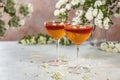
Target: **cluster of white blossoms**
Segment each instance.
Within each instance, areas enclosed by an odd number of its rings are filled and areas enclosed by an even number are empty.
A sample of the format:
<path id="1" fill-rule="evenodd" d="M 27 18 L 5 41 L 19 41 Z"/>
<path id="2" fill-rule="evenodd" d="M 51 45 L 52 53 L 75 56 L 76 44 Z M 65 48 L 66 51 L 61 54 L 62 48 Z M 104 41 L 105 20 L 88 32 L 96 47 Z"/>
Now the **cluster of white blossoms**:
<path id="1" fill-rule="evenodd" d="M 90 0 L 92 1 L 86 0 L 59 0 L 57 4 L 56 2 L 56 10 L 54 11 L 54 15 L 58 17 L 57 18 L 61 19 L 66 18 L 67 21 L 68 16 L 68 12 L 73 9 L 75 9 L 76 10 L 75 15 L 76 15 L 73 19 L 73 21 L 72 19 L 73 24 L 86 24 L 90 23 L 93 24 L 98 27 L 105 29 L 109 29 L 110 24 L 112 24 L 112 19 L 111 21 L 110 17 L 113 13 L 112 10 L 115 8 L 117 8 L 117 13 L 115 13 L 113 14 L 117 17 L 119 17 L 120 15 L 120 1 L 118 0 Z"/>
<path id="2" fill-rule="evenodd" d="M 28 35 L 29 36 L 25 36 L 18 42 L 25 45 L 41 44 L 51 44 L 55 42 L 55 40 L 47 35 L 41 34 L 41 33 L 36 36 L 32 35 L 34 36 Z"/>
<path id="3" fill-rule="evenodd" d="M 56 10 L 54 11 L 54 15 L 58 17 L 60 19 L 62 20 L 60 21 L 66 21 L 67 19 L 67 12 L 71 9 L 72 5 L 68 3 L 68 0 L 59 0 L 56 4 L 55 8 L 56 6 Z"/>
<path id="4" fill-rule="evenodd" d="M 33 5 L 29 3 L 23 3 L 25 4 L 21 4 L 19 9 L 19 13 L 24 16 L 31 16 L 31 14 L 33 11 Z"/>
<path id="5" fill-rule="evenodd" d="M 105 43 L 101 43 L 100 48 L 101 49 L 108 52 L 119 53 L 120 53 L 120 42 L 103 42 Z"/>
<path id="6" fill-rule="evenodd" d="M 46 45 L 44 44 L 50 44 L 55 43 L 55 39 L 54 39 L 51 37 L 47 35 L 41 34 L 41 33 L 35 36 L 33 35 L 24 36 L 19 42 L 20 44 L 29 45 L 42 44 Z M 60 40 L 60 44 L 63 45 L 67 45 L 65 46 L 72 45 L 72 42 L 68 39 L 66 38 L 68 37 L 64 37 Z M 3 24 L 0 20 L 0 24 L 2 25 Z"/>
<path id="7" fill-rule="evenodd" d="M 25 18 L 26 18 L 32 15 L 33 9 L 33 5 L 31 3 L 27 3 L 19 4 L 17 0 L 0 0 L 0 20 L 2 24 L 0 24 L 0 32 L 1 30 L 0 36 L 3 36 L 5 32 L 5 30 L 9 28 L 10 27 L 20 27 L 24 25 L 25 23 Z M 8 14 L 10 17 L 11 18 L 7 21 L 4 21 L 3 17 L 4 19 L 4 14 Z"/>
<path id="8" fill-rule="evenodd" d="M 81 24 L 82 24 L 81 18 L 80 18 L 83 14 L 83 10 L 76 10 L 75 15 L 77 15 L 77 17 L 74 17 L 72 20 L 74 25 Z"/>
<path id="9" fill-rule="evenodd" d="M 56 80 L 62 80 L 63 78 L 63 74 L 62 73 L 57 71 L 58 72 L 54 72 L 51 77 Z"/>

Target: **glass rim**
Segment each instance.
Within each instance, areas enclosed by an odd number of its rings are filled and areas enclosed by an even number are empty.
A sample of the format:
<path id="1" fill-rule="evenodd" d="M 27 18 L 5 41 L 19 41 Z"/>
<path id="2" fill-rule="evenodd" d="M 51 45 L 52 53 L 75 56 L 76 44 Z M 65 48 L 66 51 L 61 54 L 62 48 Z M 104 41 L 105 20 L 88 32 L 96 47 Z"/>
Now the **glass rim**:
<path id="1" fill-rule="evenodd" d="M 44 23 L 70 23 L 70 21 L 63 22 L 56 20 L 47 20 L 49 21 L 44 21 Z"/>
<path id="2" fill-rule="evenodd" d="M 66 23 L 58 21 L 46 21 L 45 20 L 44 25 L 50 24 L 51 25 L 64 25 L 64 28 L 66 24 L 70 24 L 70 22 L 66 22 Z"/>
<path id="3" fill-rule="evenodd" d="M 77 27 L 81 28 L 90 27 L 94 27 L 91 25 L 85 24 L 87 25 L 79 24 L 68 24 L 64 27 L 74 27 L 78 28 Z"/>

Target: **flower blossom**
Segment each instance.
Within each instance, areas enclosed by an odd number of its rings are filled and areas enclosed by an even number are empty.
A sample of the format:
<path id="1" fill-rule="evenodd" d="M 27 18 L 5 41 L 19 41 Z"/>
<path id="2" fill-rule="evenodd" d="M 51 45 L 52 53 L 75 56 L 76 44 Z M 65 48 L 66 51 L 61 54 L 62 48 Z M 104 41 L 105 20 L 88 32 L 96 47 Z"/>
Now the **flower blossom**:
<path id="1" fill-rule="evenodd" d="M 91 21 L 93 19 L 93 15 L 92 14 L 93 8 L 91 6 L 86 13 L 85 16 L 88 21 Z"/>
<path id="2" fill-rule="evenodd" d="M 102 5 L 103 5 L 101 0 L 97 0 L 94 5 L 94 7 L 98 7 Z"/>
<path id="3" fill-rule="evenodd" d="M 68 0 L 60 0 L 56 3 L 55 7 L 58 9 L 62 7 L 60 6 L 62 6 L 68 2 Z"/>

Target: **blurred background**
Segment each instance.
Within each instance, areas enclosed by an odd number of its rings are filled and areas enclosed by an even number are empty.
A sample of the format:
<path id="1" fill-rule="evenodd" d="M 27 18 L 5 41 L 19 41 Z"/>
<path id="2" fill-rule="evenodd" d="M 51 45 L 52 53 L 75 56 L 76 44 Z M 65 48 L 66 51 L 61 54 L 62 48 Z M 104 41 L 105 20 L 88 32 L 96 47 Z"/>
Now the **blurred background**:
<path id="1" fill-rule="evenodd" d="M 44 22 L 47 21 L 54 20 L 56 19 L 53 14 L 55 9 L 55 3 L 59 0 L 17 0 L 20 2 L 18 3 L 23 3 L 27 2 L 32 3 L 34 7 L 34 11 L 31 17 L 29 19 L 28 17 L 24 26 L 18 29 L 17 27 L 17 29 L 13 28 L 11 28 L 8 30 L 6 32 L 3 38 L 0 38 L 0 41 L 11 41 L 20 40 L 23 36 L 30 35 L 37 35 L 39 33 L 47 34 L 46 33 L 44 26 Z M 113 17 L 111 17 L 114 23 L 115 24 L 111 26 L 109 30 L 106 30 L 106 36 L 107 40 L 114 41 L 119 41 L 120 39 L 120 18 L 116 18 L 112 16 Z M 97 30 L 96 37 L 100 35 L 98 33 L 99 29 L 97 29 Z M 72 11 L 70 15 L 71 18 L 72 16 L 74 11 Z"/>

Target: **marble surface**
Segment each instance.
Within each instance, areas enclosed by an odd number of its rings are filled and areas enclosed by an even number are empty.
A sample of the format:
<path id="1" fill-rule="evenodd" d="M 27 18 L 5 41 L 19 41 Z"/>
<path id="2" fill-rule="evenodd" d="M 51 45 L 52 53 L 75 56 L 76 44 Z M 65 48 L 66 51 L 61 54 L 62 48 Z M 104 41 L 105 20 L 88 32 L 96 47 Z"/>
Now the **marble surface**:
<path id="1" fill-rule="evenodd" d="M 51 76 L 52 74 L 57 71 L 61 72 L 64 76 L 63 75 L 63 80 L 86 80 L 86 79 L 83 78 L 85 77 L 89 78 L 87 80 L 120 80 L 120 54 L 116 53 L 108 53 L 98 50 L 98 49 L 91 46 L 87 42 L 81 45 L 80 50 L 79 59 L 80 65 L 81 65 L 89 67 L 90 71 L 89 73 L 73 74 L 68 73 L 67 68 L 70 65 L 74 62 L 74 58 L 76 57 L 76 49 L 74 45 L 70 46 L 60 46 L 60 50 L 61 56 L 64 56 L 70 59 L 68 64 L 57 67 L 50 66 L 47 68 L 45 68 L 41 66 L 43 61 L 45 61 L 56 58 L 57 54 L 55 54 L 55 46 L 54 44 L 48 45 L 22 45 L 17 43 L 19 42 L 0 42 L 0 80 L 55 80 L 51 78 Z"/>

